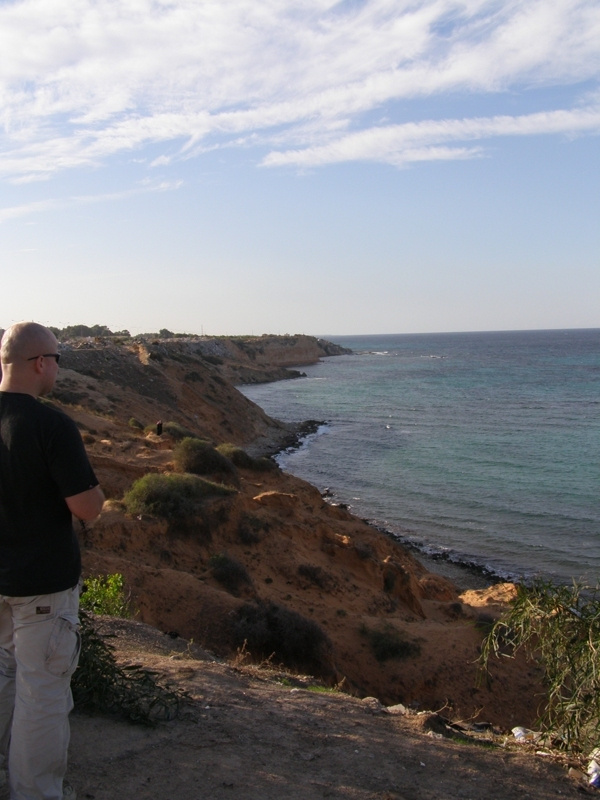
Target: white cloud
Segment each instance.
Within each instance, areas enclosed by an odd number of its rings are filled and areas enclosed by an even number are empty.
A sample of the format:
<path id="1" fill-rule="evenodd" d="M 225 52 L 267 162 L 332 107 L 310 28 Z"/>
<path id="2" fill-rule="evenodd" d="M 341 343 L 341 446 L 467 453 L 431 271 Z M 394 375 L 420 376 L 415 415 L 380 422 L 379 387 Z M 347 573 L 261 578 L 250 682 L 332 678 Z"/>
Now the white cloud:
<path id="1" fill-rule="evenodd" d="M 298 152 L 320 154 L 316 163 L 326 163 L 326 153 L 351 153 L 361 139 L 378 138 L 380 131 L 369 132 L 365 116 L 387 104 L 402 102 L 406 114 L 413 98 L 457 92 L 484 94 L 553 86 L 571 86 L 575 106 L 577 85 L 598 78 L 600 71 L 600 7 L 595 0 L 371 0 L 357 3 L 316 0 L 221 0 L 217 3 L 187 0 L 15 0 L 0 6 L 0 174 L 14 181 L 46 177 L 63 169 L 101 164 L 113 154 L 142 150 L 147 144 L 169 144 L 169 153 L 153 154 L 149 164 L 174 162 L 173 143 L 178 143 L 180 157 L 190 157 L 214 146 L 278 147 L 263 163 L 297 163 Z M 414 141 L 406 147 L 417 153 L 435 143 L 439 154 L 439 142 Z M 549 107 L 549 129 L 538 121 L 538 133 L 554 132 L 552 114 L 565 113 Z M 388 161 L 403 159 L 393 147 Z M 580 131 L 598 132 L 585 124 Z M 449 148 L 449 158 L 461 151 Z"/>
<path id="2" fill-rule="evenodd" d="M 154 184 L 148 184 L 137 188 L 119 192 L 91 195 L 74 196 L 69 198 L 53 198 L 41 201 L 36 201 L 17 206 L 0 208 L 0 224 L 9 220 L 42 212 L 79 206 L 125 199 L 134 195 L 152 192 L 176 191 L 182 185 L 182 181 L 162 181 Z"/>
<path id="3" fill-rule="evenodd" d="M 373 128 L 344 136 L 324 146 L 270 153 L 263 161 L 264 166 L 284 166 L 293 165 L 305 167 L 329 163 L 370 160 L 398 165 L 418 160 L 436 160 L 474 157 L 482 154 L 481 148 L 457 148 L 439 146 L 444 142 L 453 141 L 479 140 L 505 136 L 525 136 L 545 134 L 563 134 L 600 133 L 600 106 L 572 111 L 557 111 L 518 116 L 502 116 L 483 118 L 436 120 Z"/>

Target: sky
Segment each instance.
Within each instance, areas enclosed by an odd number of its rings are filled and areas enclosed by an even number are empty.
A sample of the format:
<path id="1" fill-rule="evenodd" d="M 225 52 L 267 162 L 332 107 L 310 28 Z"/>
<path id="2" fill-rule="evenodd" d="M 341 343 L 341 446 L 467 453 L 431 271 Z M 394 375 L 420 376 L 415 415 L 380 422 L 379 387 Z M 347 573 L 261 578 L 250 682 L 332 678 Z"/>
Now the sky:
<path id="1" fill-rule="evenodd" d="M 600 327 L 600 0 L 87 0 L 0 0 L 0 328 L 26 318 L 59 327 L 80 323 L 139 333 L 162 329 L 210 335 L 306 333 L 316 335 Z"/>

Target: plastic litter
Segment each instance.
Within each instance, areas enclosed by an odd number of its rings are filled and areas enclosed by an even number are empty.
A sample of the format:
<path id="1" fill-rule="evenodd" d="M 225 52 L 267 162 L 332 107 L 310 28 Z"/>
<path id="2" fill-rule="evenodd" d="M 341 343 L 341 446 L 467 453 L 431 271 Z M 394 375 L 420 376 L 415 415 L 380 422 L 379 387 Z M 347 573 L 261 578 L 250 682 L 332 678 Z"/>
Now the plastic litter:
<path id="1" fill-rule="evenodd" d="M 522 742 L 531 742 L 535 741 L 539 738 L 540 734 L 529 729 L 522 727 L 518 726 L 513 728 L 512 732 L 516 740 Z"/>
<path id="2" fill-rule="evenodd" d="M 600 748 L 596 748 L 591 754 L 587 770 L 588 778 L 588 784 L 594 787 L 600 788 Z"/>

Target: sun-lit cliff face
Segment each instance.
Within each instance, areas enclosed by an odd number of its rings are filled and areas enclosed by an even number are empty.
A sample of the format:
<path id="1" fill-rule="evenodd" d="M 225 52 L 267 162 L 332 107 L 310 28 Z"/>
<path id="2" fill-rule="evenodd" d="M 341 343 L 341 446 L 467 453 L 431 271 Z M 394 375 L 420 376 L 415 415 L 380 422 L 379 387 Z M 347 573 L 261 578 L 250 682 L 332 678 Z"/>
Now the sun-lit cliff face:
<path id="1" fill-rule="evenodd" d="M 169 521 L 143 513 L 129 516 L 121 500 L 135 480 L 149 473 L 172 473 L 177 470 L 173 449 L 182 428 L 216 445 L 231 443 L 245 447 L 259 440 L 272 447 L 294 434 L 237 392 L 230 380 L 250 368 L 254 379 L 273 376 L 273 368 L 309 363 L 327 354 L 327 346 L 308 337 L 260 337 L 241 340 L 132 341 L 122 344 L 82 341 L 66 342 L 59 380 L 51 398 L 76 419 L 108 501 L 100 518 L 81 534 L 84 574 L 122 572 L 139 620 L 193 640 L 226 658 L 245 648 L 261 659 L 272 654 L 263 650 L 271 641 L 288 639 L 273 658 L 319 674 L 325 679 L 361 696 L 374 695 L 389 704 L 400 702 L 422 708 L 445 708 L 448 715 L 465 717 L 477 714 L 500 725 L 529 724 L 535 719 L 537 673 L 510 660 L 497 667 L 493 684 L 477 684 L 477 655 L 482 636 L 481 626 L 510 594 L 510 586 L 462 595 L 446 579 L 431 574 L 397 543 L 342 508 L 327 504 L 316 488 L 273 467 L 238 466 L 225 479 L 221 473 L 207 476 L 231 484 L 233 493 L 206 500 L 192 519 Z M 163 435 L 156 435 L 156 421 L 163 421 Z M 216 569 L 229 564 L 229 577 Z"/>

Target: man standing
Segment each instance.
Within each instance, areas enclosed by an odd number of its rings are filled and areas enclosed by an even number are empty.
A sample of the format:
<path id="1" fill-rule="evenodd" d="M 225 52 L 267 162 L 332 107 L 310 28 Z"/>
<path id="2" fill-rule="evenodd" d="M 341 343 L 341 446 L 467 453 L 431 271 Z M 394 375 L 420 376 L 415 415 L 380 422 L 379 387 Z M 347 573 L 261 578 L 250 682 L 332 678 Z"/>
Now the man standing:
<path id="1" fill-rule="evenodd" d="M 61 800 L 76 797 L 71 787 L 63 786 L 69 739 L 68 715 L 73 705 L 69 681 L 79 658 L 78 608 L 81 561 L 72 515 L 87 522 L 99 514 L 104 500 L 74 421 L 61 412 L 37 400 L 52 389 L 57 376 L 59 357 L 57 340 L 50 330 L 33 322 L 21 322 L 6 330 L 0 348 L 2 375 L 0 386 L 0 757 L 8 768 L 11 800 Z"/>

